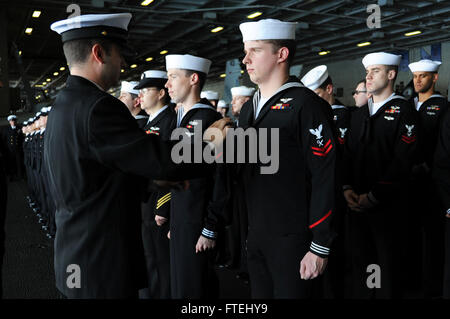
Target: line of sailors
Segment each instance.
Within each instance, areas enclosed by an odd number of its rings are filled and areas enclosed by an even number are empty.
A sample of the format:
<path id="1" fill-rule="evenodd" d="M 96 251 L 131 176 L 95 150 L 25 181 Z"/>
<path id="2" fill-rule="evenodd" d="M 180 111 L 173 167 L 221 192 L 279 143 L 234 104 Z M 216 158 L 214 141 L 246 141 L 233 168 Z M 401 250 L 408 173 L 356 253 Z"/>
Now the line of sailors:
<path id="1" fill-rule="evenodd" d="M 421 142 L 422 148 L 422 157 L 414 167 L 409 193 L 414 195 L 409 202 L 408 235 L 412 242 L 408 244 L 410 256 L 403 256 L 413 264 L 414 259 L 423 261 L 423 267 L 412 266 L 408 269 L 416 271 L 422 269 L 422 284 L 427 296 L 438 296 L 441 289 L 443 267 L 444 235 L 442 219 L 439 213 L 439 201 L 436 188 L 431 179 L 431 168 L 441 120 L 448 106 L 445 97 L 433 91 L 440 62 L 423 60 L 409 65 L 414 75 L 415 89 L 420 94 L 413 101 L 419 116 L 420 126 L 423 130 Z M 53 238 L 55 233 L 54 208 L 48 193 L 48 181 L 42 162 L 43 138 L 45 131 L 46 118 L 52 107 L 43 109 L 23 124 L 22 130 L 25 136 L 23 147 L 25 165 L 28 178 L 29 195 L 28 199 L 30 206 L 37 215 L 49 238 Z M 157 223 L 153 221 L 154 215 L 169 219 L 171 192 L 156 193 L 143 201 L 143 235 L 147 258 L 148 276 L 153 277 L 158 274 L 157 278 L 149 281 L 152 285 L 144 295 L 149 297 L 170 298 L 169 249 L 169 242 L 166 237 L 169 228 L 156 227 Z M 167 80 L 166 72 L 151 70 L 143 73 L 141 82 L 122 82 L 121 94 L 120 98 L 135 117 L 141 127 L 149 134 L 163 134 L 165 139 L 170 138 L 170 132 L 176 127 L 174 105 L 167 104 L 155 105 L 145 99 L 145 88 L 156 88 L 162 91 Z M 302 79 L 303 83 L 330 104 L 338 133 L 339 144 L 343 147 L 350 125 L 350 110 L 333 97 L 333 83 L 325 65 L 321 65 L 308 72 Z M 234 222 L 227 228 L 226 242 L 221 253 L 227 255 L 224 263 L 240 269 L 240 276 L 248 280 L 245 264 L 246 215 L 244 209 L 232 208 Z M 386 235 L 386 226 L 391 218 L 385 216 L 379 225 L 382 229 L 375 228 L 373 238 L 367 238 L 368 232 L 356 233 L 350 232 L 341 225 L 341 231 L 350 237 L 346 239 L 352 247 L 347 247 L 346 253 L 369 258 L 367 250 L 356 251 L 361 247 Z M 237 118 L 241 107 L 254 94 L 254 89 L 242 86 L 231 88 L 233 99 L 233 116 Z M 201 95 L 213 105 L 219 100 L 217 92 L 205 91 Z M 149 236 L 153 236 L 153 241 L 157 242 L 160 259 L 156 262 L 156 257 L 150 257 L 155 248 L 149 248 Z M 362 225 L 358 219 L 344 222 L 352 224 L 351 229 L 364 229 L 368 224 Z M 391 115 L 399 111 L 395 106 L 382 118 L 387 122 Z M 367 90 L 363 83 L 359 83 L 355 93 L 357 95 Z M 360 260 L 358 265 L 353 265 L 355 269 L 363 269 L 362 265 L 367 264 L 367 260 Z M 421 95 L 427 92 L 433 92 L 425 101 Z M 380 255 L 387 251 L 377 247 Z M 418 254 L 417 247 L 423 247 L 423 251 Z M 345 262 L 341 255 L 340 261 L 343 266 Z M 168 96 L 166 92 L 164 102 L 168 102 Z M 366 272 L 362 271 L 359 276 L 365 276 Z M 345 211 L 345 202 L 341 209 Z M 10 122 L 16 119 L 8 118 Z M 239 200 L 234 204 L 239 206 Z M 367 290 L 363 287 L 360 292 Z M 401 96 L 394 97 L 401 100 Z M 165 220 L 162 224 L 168 225 Z M 164 119 L 164 125 L 160 122 Z"/>
<path id="2" fill-rule="evenodd" d="M 347 108 L 333 96 L 333 83 L 325 65 L 315 67 L 301 79 L 304 84 L 329 103 L 332 109 L 344 167 L 342 181 L 347 203 L 338 209 L 349 213 L 344 215 L 338 228 L 346 241 L 336 240 L 341 246 L 338 250 L 339 270 L 344 274 L 346 262 L 341 254 L 348 258 L 351 265 L 353 297 L 376 297 L 386 298 L 401 296 L 401 289 L 421 291 L 424 297 L 430 298 L 442 296 L 444 279 L 444 296 L 449 297 L 449 264 L 444 262 L 444 256 L 450 254 L 444 246 L 445 222 L 445 208 L 432 174 L 436 174 L 434 161 L 442 120 L 448 109 L 448 99 L 435 90 L 440 61 L 423 60 L 409 64 L 413 77 L 416 96 L 410 101 L 394 93 L 376 104 L 368 90 L 374 91 L 378 69 L 370 72 L 371 65 L 398 66 L 402 57 L 390 54 L 378 53 L 367 55 L 362 61 L 368 73 L 366 79 L 372 87 L 368 87 L 366 81 L 361 81 L 352 95 L 359 109 Z M 368 277 L 367 266 L 373 263 L 380 265 L 384 279 L 380 289 L 368 290 L 364 278 Z M 351 199 L 355 193 L 370 190 L 373 184 L 377 185 L 367 195 L 370 210 L 370 214 L 360 214 L 361 210 Z M 387 170 L 382 161 L 389 148 L 388 144 L 400 138 L 402 142 L 396 145 L 396 163 Z M 358 105 L 361 100 L 369 98 L 368 104 Z M 399 113 L 408 113 L 399 121 Z M 385 205 L 376 205 L 381 198 Z M 411 165 L 412 173 L 406 169 Z M 407 248 L 401 250 L 400 245 Z"/>
<path id="3" fill-rule="evenodd" d="M 168 233 L 172 192 L 168 191 L 154 191 L 143 196 L 142 213 L 143 222 L 142 227 L 142 233 L 146 257 L 149 282 L 149 287 L 141 292 L 141 297 L 150 298 L 170 298 L 170 262 Z M 170 139 L 171 132 L 177 127 L 176 104 L 172 103 L 165 85 L 167 81 L 167 71 L 147 70 L 141 76 L 141 81 L 122 81 L 119 99 L 127 106 L 139 125 L 146 133 L 159 135 L 166 140 Z M 218 240 L 217 246 L 218 250 L 213 263 L 217 266 L 238 269 L 237 278 L 248 284 L 248 275 L 246 265 L 245 243 L 247 232 L 247 216 L 244 208 L 245 204 L 240 191 L 241 185 L 236 182 L 233 186 L 234 193 L 232 206 L 227 208 L 233 216 L 231 217 L 235 222 L 222 229 L 223 235 Z M 219 100 L 219 94 L 214 91 L 202 91 L 200 95 L 199 109 L 201 105 L 210 112 L 215 110 L 223 117 L 229 109 L 224 100 Z M 236 122 L 243 104 L 249 100 L 256 89 L 243 86 L 231 88 L 232 98 L 232 114 Z M 202 119 L 191 118 L 186 127 L 192 130 Z M 181 58 L 189 65 L 190 60 L 197 57 L 185 56 Z M 131 106 L 146 112 L 144 113 L 132 112 Z M 218 119 L 219 115 L 213 112 L 208 115 L 214 119 Z M 193 195 L 193 200 L 196 201 L 201 197 Z M 181 205 L 180 210 L 184 209 Z"/>
<path id="4" fill-rule="evenodd" d="M 5 157 L 5 166 L 7 174 L 11 180 L 19 180 L 23 178 L 23 158 L 22 147 L 23 139 L 21 131 L 21 126 L 17 123 L 17 119 L 16 115 L 9 115 L 7 118 L 9 125 L 3 128 L 1 135 L 2 140 L 1 145 L 2 152 Z"/>
<path id="5" fill-rule="evenodd" d="M 377 197 L 399 197 L 403 194 L 416 194 L 407 201 L 403 200 L 392 207 L 386 206 L 373 211 L 363 218 L 350 209 L 347 215 L 347 202 L 342 196 L 337 204 L 341 221 L 337 227 L 342 239 L 338 239 L 327 279 L 332 283 L 328 296 L 344 297 L 344 273 L 351 264 L 353 297 L 369 297 L 375 293 L 379 297 L 394 297 L 400 287 L 396 286 L 398 271 L 391 269 L 402 265 L 402 259 L 409 262 L 407 274 L 416 279 L 401 283 L 412 289 L 422 288 L 426 297 L 441 297 L 444 266 L 444 233 L 443 212 L 431 174 L 431 170 L 441 119 L 448 107 L 446 98 L 434 91 L 440 61 L 423 60 L 411 64 L 417 96 L 413 101 L 417 113 L 411 113 L 410 122 L 398 124 L 399 130 L 407 132 L 401 137 L 408 145 L 418 140 L 420 147 L 420 155 L 414 163 L 414 171 L 409 188 L 403 192 L 393 187 L 381 190 Z M 361 138 L 372 140 L 371 149 L 362 151 L 373 156 L 373 167 L 360 167 L 361 163 L 367 164 L 367 158 L 358 164 L 358 156 L 368 156 L 354 152 L 353 158 L 346 158 L 342 155 L 343 165 L 349 165 L 366 172 L 367 180 L 377 168 L 378 153 L 383 151 L 383 145 L 376 141 L 376 137 L 384 132 L 392 135 L 391 123 L 400 112 L 409 107 L 409 102 L 394 93 L 382 103 L 369 102 L 370 115 L 357 112 L 351 123 L 351 110 L 334 97 L 332 80 L 324 64 L 311 70 L 301 79 L 303 84 L 325 100 L 331 107 L 341 154 L 349 154 Z M 156 226 L 167 225 L 170 214 L 171 191 L 155 195 L 143 205 L 143 236 L 146 249 L 149 282 L 150 286 L 145 296 L 151 298 L 170 298 L 169 243 L 166 237 L 169 229 Z M 152 88 L 166 91 L 164 95 L 167 99 L 167 90 L 164 86 L 167 80 L 166 72 L 151 70 L 143 72 L 141 82 L 122 82 L 121 99 L 127 105 L 126 92 L 134 94 L 134 106 L 140 98 L 140 106 L 148 115 L 146 126 L 139 125 L 149 134 L 163 134 L 167 139 L 176 125 L 175 106 L 146 98 L 146 92 Z M 246 261 L 247 218 L 242 190 L 239 184 L 234 183 L 233 206 L 228 208 L 233 216 L 218 244 L 220 258 L 216 256 L 216 263 L 238 268 L 240 277 L 248 280 Z M 253 96 L 254 89 L 243 86 L 232 88 L 232 116 L 238 119 L 241 106 Z M 384 277 L 382 289 L 369 291 L 366 286 L 367 266 L 372 263 L 380 264 Z M 398 66 L 401 57 L 390 54 L 378 53 L 364 58 L 365 68 L 381 60 L 384 64 Z M 407 254 L 394 257 L 392 246 L 396 231 L 402 233 L 408 240 L 400 242 L 408 247 Z M 203 91 L 201 95 L 204 103 L 219 107 L 217 92 Z M 352 125 L 359 131 L 361 125 L 366 125 L 364 136 L 353 136 L 347 141 Z M 365 82 L 360 82 L 354 92 L 355 102 L 358 95 L 367 91 Z M 361 179 L 356 187 L 364 188 L 369 182 Z M 390 226 L 401 224 L 406 227 L 399 229 Z M 369 193 L 368 201 L 375 200 L 373 195 Z M 419 278 L 414 274 L 418 271 L 423 272 Z M 409 212 L 406 220 L 404 213 L 405 209 Z M 165 125 L 159 123 L 166 118 Z M 188 128 L 196 122 L 190 121 Z M 349 183 L 345 189 L 352 189 Z M 371 118 L 379 111 L 379 116 Z M 156 250 L 159 256 L 151 253 Z M 158 287 L 163 293 L 157 293 Z M 350 180 L 347 175 L 343 180 Z"/>
<path id="6" fill-rule="evenodd" d="M 44 145 L 44 139 L 48 114 L 51 110 L 51 105 L 43 108 L 33 117 L 23 123 L 22 131 L 24 136 L 23 150 L 24 156 L 24 162 L 27 176 L 28 194 L 26 198 L 31 209 L 35 212 L 42 229 L 50 240 L 54 237 L 56 232 L 55 219 L 55 209 L 52 196 L 49 191 L 49 186 L 48 175 L 44 163 L 43 155 Z"/>
<path id="7" fill-rule="evenodd" d="M 46 158 L 58 207 L 55 247 L 55 274 L 57 287 L 67 298 L 105 298 L 132 297 L 140 282 L 141 265 L 135 257 L 142 256 L 135 230 L 134 198 L 128 182 L 144 192 L 142 201 L 149 204 L 138 225 L 144 238 L 148 278 L 146 298 L 166 298 L 170 289 L 170 298 L 214 298 L 218 296 L 218 281 L 213 267 L 225 226 L 235 223 L 239 233 L 241 220 L 232 217 L 237 209 L 247 217 L 247 226 L 237 245 L 245 248 L 252 298 L 310 298 L 314 286 L 323 288 L 325 297 L 343 297 L 342 270 L 346 242 L 350 245 L 352 298 L 372 297 L 389 298 L 401 297 L 408 279 L 402 266 L 410 263 L 405 248 L 410 247 L 407 231 L 412 218 L 408 197 L 412 188 L 426 192 L 422 183 L 412 184 L 411 168 L 427 173 L 424 145 L 437 142 L 426 140 L 425 127 L 438 131 L 436 118 L 448 108 L 447 102 L 435 102 L 419 89 L 419 112 L 404 98 L 392 92 L 401 57 L 383 52 L 368 54 L 363 59 L 367 89 L 372 95 L 367 104 L 350 113 L 347 126 L 336 127 L 346 109 L 339 102 L 320 98 L 306 86 L 314 84 L 321 94 L 329 90 L 324 67 L 309 81 L 289 76 L 289 67 L 295 52 L 295 23 L 267 19 L 241 24 L 245 55 L 243 60 L 251 79 L 259 88 L 241 109 L 237 125 L 241 128 L 279 128 L 279 170 L 273 174 L 260 174 L 265 163 L 218 163 L 214 166 L 177 164 L 179 171 L 173 169 L 175 145 L 170 158 L 158 136 L 165 140 L 175 128 L 183 128 L 182 136 L 191 141 L 197 139 L 211 126 L 222 131 L 227 123 L 207 99 L 201 98 L 200 94 L 211 65 L 210 60 L 186 54 L 166 55 L 166 72 L 150 71 L 144 73 L 138 86 L 140 107 L 149 115 L 144 129 L 148 136 L 141 132 L 119 102 L 104 92 L 112 83 L 96 84 L 98 73 L 88 74 L 86 67 L 108 64 L 108 60 L 100 61 L 103 51 L 98 43 L 83 65 L 70 61 L 71 69 L 76 65 L 77 75 L 69 76 L 66 88 L 59 93 L 49 120 L 45 149 Z M 63 42 L 99 36 L 109 37 L 126 49 L 123 42 L 131 14 L 77 16 L 77 28 L 71 19 L 55 22 L 51 28 L 61 34 Z M 447 175 L 437 174 L 438 179 L 448 185 L 448 134 L 444 123 L 435 157 L 430 170 L 442 168 Z M 79 287 L 67 286 L 67 266 L 78 263 L 84 274 Z M 158 176 L 188 180 L 189 187 L 176 183 L 143 180 L 140 186 L 134 174 L 145 177 Z M 381 268 L 381 284 L 369 285 L 367 269 L 374 263 Z M 430 230 L 438 231 L 428 202 L 419 215 L 430 221 Z M 434 213 L 441 226 L 449 205 L 448 201 Z M 418 65 L 423 71 L 433 74 L 437 63 L 423 62 Z M 76 47 L 64 46 L 66 58 L 71 59 Z M 68 125 L 66 120 L 73 111 L 78 115 Z M 92 186 L 86 193 L 84 185 L 102 185 L 101 189 Z M 79 205 L 79 198 L 89 199 L 87 205 Z M 211 145 L 207 143 L 202 151 L 211 152 Z M 219 146 L 221 136 L 215 136 L 214 144 Z M 119 61 L 122 57 L 112 54 L 111 59 Z M 349 241 L 343 236 L 348 225 Z M 442 268 L 442 264 L 433 263 L 434 269 Z M 78 159 L 90 159 L 87 166 Z M 160 173 L 162 165 L 170 172 Z M 189 151 L 196 144 L 186 143 Z M 170 98 L 177 107 L 169 106 Z M 264 135 L 256 136 L 263 143 Z M 81 92 L 87 94 L 78 100 Z M 448 290 L 448 263 L 446 282 Z"/>

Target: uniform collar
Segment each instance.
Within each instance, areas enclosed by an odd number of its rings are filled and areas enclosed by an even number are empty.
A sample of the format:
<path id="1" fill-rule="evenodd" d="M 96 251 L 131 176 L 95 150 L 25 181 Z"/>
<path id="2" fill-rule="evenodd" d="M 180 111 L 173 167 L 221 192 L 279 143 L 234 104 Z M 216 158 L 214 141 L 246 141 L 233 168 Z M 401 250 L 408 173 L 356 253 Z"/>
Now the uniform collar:
<path id="1" fill-rule="evenodd" d="M 344 109 L 346 108 L 339 100 L 335 99 L 335 103 L 331 105 L 331 107 L 333 110 L 336 109 Z"/>
<path id="2" fill-rule="evenodd" d="M 96 83 L 84 77 L 77 75 L 70 75 L 67 80 L 66 83 L 69 83 L 70 86 L 70 82 L 71 82 L 77 79 L 82 79 L 87 81 L 91 83 L 100 90 L 104 92 L 106 91 L 102 88 Z"/>
<path id="3" fill-rule="evenodd" d="M 263 110 L 266 109 L 267 102 L 273 98 L 274 96 L 283 91 L 290 88 L 295 87 L 304 87 L 304 86 L 301 81 L 300 81 L 295 77 L 289 77 L 289 78 L 286 83 L 281 86 L 272 96 L 268 97 L 264 106 L 262 106 L 257 118 L 254 120 L 258 120 L 267 112 Z M 253 114 L 256 114 L 259 102 L 261 98 L 261 93 L 259 89 L 258 90 L 254 95 L 253 98 Z"/>
<path id="4" fill-rule="evenodd" d="M 152 115 L 149 115 L 147 123 L 147 125 L 155 119 L 156 119 L 158 115 L 162 113 L 162 112 L 168 108 L 168 105 L 166 105 L 164 106 Z"/>
<path id="5" fill-rule="evenodd" d="M 380 109 L 390 101 L 396 99 L 400 99 L 405 100 L 407 99 L 402 96 L 398 95 L 397 96 L 395 92 L 391 94 L 386 100 L 376 103 L 376 109 L 374 109 L 374 105 L 373 98 L 372 96 L 368 101 L 368 105 L 369 115 L 372 116 L 376 114 Z"/>
<path id="6" fill-rule="evenodd" d="M 193 110 L 196 109 L 210 109 L 214 111 L 217 111 L 210 105 L 209 105 L 201 103 L 203 101 L 200 101 L 192 106 L 188 112 L 184 112 L 184 108 L 181 105 L 177 112 L 177 127 L 180 127 L 182 121 L 185 116 Z"/>

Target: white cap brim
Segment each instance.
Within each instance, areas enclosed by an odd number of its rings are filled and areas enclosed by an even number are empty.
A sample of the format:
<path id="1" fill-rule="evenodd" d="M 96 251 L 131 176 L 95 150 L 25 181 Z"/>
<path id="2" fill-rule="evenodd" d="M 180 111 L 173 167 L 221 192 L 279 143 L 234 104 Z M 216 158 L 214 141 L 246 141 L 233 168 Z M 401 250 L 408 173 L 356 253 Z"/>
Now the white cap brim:
<path id="1" fill-rule="evenodd" d="M 252 96 L 254 93 L 255 89 L 253 88 L 248 87 L 244 86 L 238 86 L 240 87 L 235 87 L 231 88 L 231 92 L 232 96 Z"/>
<path id="2" fill-rule="evenodd" d="M 255 22 L 247 22 L 240 24 L 239 28 L 242 34 L 243 42 L 257 40 L 277 40 L 275 39 L 295 40 L 295 30 L 296 22 L 285 22 L 275 19 L 265 19 Z"/>
<path id="3" fill-rule="evenodd" d="M 425 72 L 437 72 L 442 62 L 438 61 L 434 61 L 426 59 L 422 60 L 420 60 L 420 61 L 409 64 L 409 69 L 410 67 L 411 72 L 416 72 L 420 71 Z"/>
<path id="4" fill-rule="evenodd" d="M 375 52 L 377 53 L 372 53 L 368 54 L 363 58 L 362 62 L 365 68 L 366 68 L 372 65 L 390 65 L 397 66 L 400 64 L 402 56 L 383 52 Z"/>
<path id="5" fill-rule="evenodd" d="M 122 81 L 121 90 L 121 92 L 127 92 L 132 94 L 139 95 L 139 90 L 133 89 L 140 83 L 136 81 L 127 82 L 129 81 Z"/>
<path id="6" fill-rule="evenodd" d="M 205 91 L 201 92 L 201 98 L 205 98 L 209 100 L 218 100 L 219 98 L 219 94 L 217 92 L 213 91 Z"/>
<path id="7" fill-rule="evenodd" d="M 67 31 L 78 28 L 85 28 L 99 26 L 108 26 L 117 28 L 122 29 L 126 31 L 128 30 L 128 25 L 132 17 L 132 13 L 119 13 L 115 14 L 90 14 L 77 16 L 63 20 L 58 21 L 51 24 L 50 29 L 60 34 Z"/>
<path id="8" fill-rule="evenodd" d="M 307 87 L 312 90 L 314 90 L 320 87 L 325 81 L 328 77 L 329 76 L 326 65 L 322 65 L 315 67 L 302 77 L 301 82 Z"/>
<path id="9" fill-rule="evenodd" d="M 198 71 L 203 73 L 208 74 L 210 67 L 212 62 L 209 60 L 204 58 L 193 56 L 188 54 L 182 55 L 174 54 L 172 55 L 168 55 L 165 57 L 166 61 L 166 70 L 171 69 L 180 69 Z"/>

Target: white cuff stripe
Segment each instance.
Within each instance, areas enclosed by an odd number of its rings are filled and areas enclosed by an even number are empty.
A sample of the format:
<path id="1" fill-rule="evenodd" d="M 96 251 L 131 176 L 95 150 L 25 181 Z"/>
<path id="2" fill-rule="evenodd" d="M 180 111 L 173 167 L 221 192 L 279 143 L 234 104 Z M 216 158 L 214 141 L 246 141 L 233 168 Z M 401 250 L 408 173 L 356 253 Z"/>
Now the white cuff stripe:
<path id="1" fill-rule="evenodd" d="M 204 227 L 202 231 L 202 235 L 203 235 L 207 237 L 216 238 L 217 236 L 217 232 L 215 232 L 208 230 L 205 228 Z"/>
<path id="2" fill-rule="evenodd" d="M 319 245 L 313 242 L 311 242 L 311 245 L 317 247 L 315 248 L 321 249 L 326 251 L 330 251 L 330 249 L 326 247 Z"/>
<path id="3" fill-rule="evenodd" d="M 311 250 L 312 250 L 321 254 L 328 255 L 330 251 L 330 249 L 316 244 L 312 242 L 311 245 Z"/>

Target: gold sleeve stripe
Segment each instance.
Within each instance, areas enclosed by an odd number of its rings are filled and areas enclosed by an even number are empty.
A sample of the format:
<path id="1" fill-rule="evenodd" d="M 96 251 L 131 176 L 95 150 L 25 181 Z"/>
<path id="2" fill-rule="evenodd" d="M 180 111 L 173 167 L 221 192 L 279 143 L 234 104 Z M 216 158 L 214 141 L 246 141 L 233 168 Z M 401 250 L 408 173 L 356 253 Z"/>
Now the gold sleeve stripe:
<path id="1" fill-rule="evenodd" d="M 156 209 L 158 209 L 167 202 L 171 201 L 170 200 L 170 198 L 168 198 L 162 202 L 158 202 Z"/>
<path id="2" fill-rule="evenodd" d="M 163 200 L 167 198 L 168 196 L 170 198 L 171 197 L 171 193 L 170 192 L 168 193 L 160 198 L 159 197 L 158 202 Z"/>

